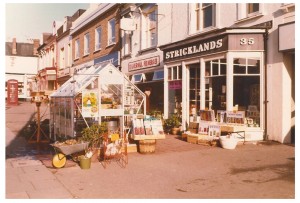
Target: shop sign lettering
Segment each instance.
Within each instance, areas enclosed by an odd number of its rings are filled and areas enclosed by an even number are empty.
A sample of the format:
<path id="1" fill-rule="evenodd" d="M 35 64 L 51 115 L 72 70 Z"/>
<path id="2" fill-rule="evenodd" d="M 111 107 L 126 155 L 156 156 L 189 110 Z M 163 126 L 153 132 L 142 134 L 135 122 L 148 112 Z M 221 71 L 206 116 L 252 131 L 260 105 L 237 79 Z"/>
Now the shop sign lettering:
<path id="1" fill-rule="evenodd" d="M 214 40 L 195 42 L 197 43 L 190 44 L 173 49 L 169 49 L 165 51 L 164 52 L 164 58 L 166 61 L 170 60 L 174 60 L 178 58 L 186 57 L 191 56 L 197 54 L 197 55 L 202 54 L 209 53 L 213 51 L 219 50 L 225 48 L 226 43 L 225 38 L 226 37 L 218 37 L 220 38 L 212 39 Z"/>
<path id="2" fill-rule="evenodd" d="M 175 90 L 176 89 L 182 89 L 182 81 L 181 80 L 179 81 L 169 81 L 169 89 Z"/>
<path id="3" fill-rule="evenodd" d="M 141 60 L 129 63 L 128 66 L 128 71 L 133 71 L 147 68 L 157 66 L 161 65 L 160 64 L 159 56 L 154 56 L 156 57 L 153 57 L 146 59 Z"/>

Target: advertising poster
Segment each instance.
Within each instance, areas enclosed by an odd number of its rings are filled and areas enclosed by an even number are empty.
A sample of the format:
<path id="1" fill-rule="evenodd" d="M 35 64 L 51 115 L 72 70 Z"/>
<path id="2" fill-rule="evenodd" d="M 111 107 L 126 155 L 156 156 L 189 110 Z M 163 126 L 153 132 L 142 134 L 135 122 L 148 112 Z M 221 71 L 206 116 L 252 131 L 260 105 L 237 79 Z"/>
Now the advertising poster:
<path id="1" fill-rule="evenodd" d="M 98 92 L 95 90 L 86 90 L 82 91 L 82 116 L 85 117 L 98 117 L 98 110 L 99 112 L 98 103 Z"/>

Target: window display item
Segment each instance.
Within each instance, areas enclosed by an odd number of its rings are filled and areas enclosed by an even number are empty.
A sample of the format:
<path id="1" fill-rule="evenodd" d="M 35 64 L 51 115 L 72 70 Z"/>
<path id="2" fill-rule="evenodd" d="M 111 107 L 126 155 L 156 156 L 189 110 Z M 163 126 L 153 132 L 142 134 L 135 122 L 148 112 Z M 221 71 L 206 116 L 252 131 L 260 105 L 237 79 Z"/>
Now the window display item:
<path id="1" fill-rule="evenodd" d="M 151 124 L 153 135 L 162 135 L 164 134 L 162 122 L 161 120 L 151 120 Z"/>
<path id="2" fill-rule="evenodd" d="M 145 134 L 148 135 L 153 135 L 151 123 L 151 120 L 150 119 L 146 119 L 144 120 Z"/>
<path id="3" fill-rule="evenodd" d="M 208 128 L 209 128 L 208 135 L 212 138 L 214 139 L 215 138 L 220 136 L 221 134 L 221 129 L 219 125 L 209 125 Z"/>
<path id="4" fill-rule="evenodd" d="M 144 124 L 143 119 L 137 119 L 139 118 L 133 120 L 133 134 L 136 135 L 145 135 L 144 126 Z"/>
<path id="5" fill-rule="evenodd" d="M 201 121 L 199 122 L 199 126 L 198 133 L 201 134 L 208 134 L 208 132 L 209 128 L 208 128 L 210 124 L 210 122 Z"/>
<path id="6" fill-rule="evenodd" d="M 227 123 L 238 124 L 244 124 L 245 112 L 243 111 L 235 111 L 237 112 L 231 111 L 227 111 L 226 116 L 226 121 Z"/>
<path id="7" fill-rule="evenodd" d="M 200 110 L 200 120 L 203 121 L 215 121 L 215 117 L 214 110 Z"/>

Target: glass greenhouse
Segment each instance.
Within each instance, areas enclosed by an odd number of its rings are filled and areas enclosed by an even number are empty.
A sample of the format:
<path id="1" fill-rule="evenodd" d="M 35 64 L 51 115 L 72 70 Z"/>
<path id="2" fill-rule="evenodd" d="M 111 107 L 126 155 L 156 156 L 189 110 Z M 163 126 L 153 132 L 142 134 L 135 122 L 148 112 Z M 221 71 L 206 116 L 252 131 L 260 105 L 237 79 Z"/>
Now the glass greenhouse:
<path id="1" fill-rule="evenodd" d="M 124 127 L 130 128 L 132 120 L 135 117 L 139 114 L 145 115 L 146 100 L 144 93 L 139 90 L 128 78 L 113 65 L 110 63 L 106 63 L 106 64 L 94 65 L 77 72 L 55 92 L 50 95 L 50 138 L 54 140 L 61 138 L 71 138 L 80 136 L 83 129 L 97 123 L 99 124 L 104 121 L 114 121 L 117 125 L 121 135 L 124 133 Z"/>

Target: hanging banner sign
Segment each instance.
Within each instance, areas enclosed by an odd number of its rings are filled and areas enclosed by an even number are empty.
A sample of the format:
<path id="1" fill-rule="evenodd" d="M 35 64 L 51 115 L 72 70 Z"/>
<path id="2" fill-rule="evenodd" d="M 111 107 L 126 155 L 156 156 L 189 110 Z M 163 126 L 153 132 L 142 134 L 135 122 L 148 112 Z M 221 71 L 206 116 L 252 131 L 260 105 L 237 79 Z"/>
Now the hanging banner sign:
<path id="1" fill-rule="evenodd" d="M 98 92 L 95 90 L 86 90 L 82 91 L 82 116 L 85 117 L 98 117 L 98 110 L 99 112 L 98 103 Z"/>

